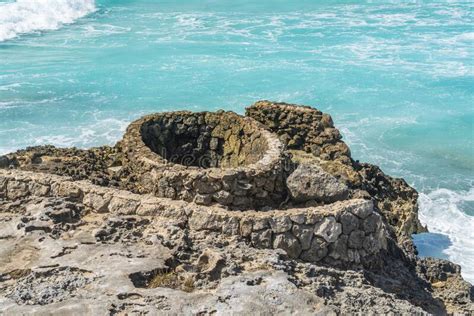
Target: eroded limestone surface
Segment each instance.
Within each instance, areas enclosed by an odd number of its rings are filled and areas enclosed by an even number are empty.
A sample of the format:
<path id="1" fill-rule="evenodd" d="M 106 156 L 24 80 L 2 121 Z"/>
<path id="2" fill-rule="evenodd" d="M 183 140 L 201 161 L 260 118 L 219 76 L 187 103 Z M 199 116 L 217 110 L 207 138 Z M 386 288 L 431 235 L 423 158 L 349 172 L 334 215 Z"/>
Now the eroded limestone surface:
<path id="1" fill-rule="evenodd" d="M 223 111 L 212 113 L 173 112 L 149 115 L 132 123 L 117 146 L 88 149 L 60 149 L 49 146 L 28 148 L 0 158 L 0 314 L 37 313 L 108 315 L 143 314 L 331 314 L 372 313 L 421 314 L 474 313 L 473 287 L 462 279 L 459 267 L 447 261 L 417 258 L 410 234 L 423 231 L 417 218 L 416 191 L 402 180 L 388 177 L 378 167 L 354 161 L 329 115 L 309 107 L 261 101 L 248 108 L 246 117 Z"/>

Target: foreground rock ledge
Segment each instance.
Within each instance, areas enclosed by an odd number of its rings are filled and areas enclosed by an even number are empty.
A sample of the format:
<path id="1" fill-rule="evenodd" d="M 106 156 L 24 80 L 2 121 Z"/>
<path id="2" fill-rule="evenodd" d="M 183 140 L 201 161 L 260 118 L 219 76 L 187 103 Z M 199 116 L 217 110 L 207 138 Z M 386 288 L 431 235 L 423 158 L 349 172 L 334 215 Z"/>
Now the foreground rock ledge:
<path id="1" fill-rule="evenodd" d="M 121 141 L 115 147 L 100 147 L 87 150 L 35 147 L 0 157 L 0 313 L 11 314 L 25 313 L 94 315 L 137 314 L 332 314 L 336 313 L 469 314 L 474 312 L 472 286 L 461 278 L 459 266 L 440 259 L 418 259 L 410 234 L 424 231 L 417 218 L 417 192 L 402 180 L 388 177 L 378 167 L 354 161 L 329 115 L 309 107 L 261 101 L 248 108 L 244 117 L 231 112 L 174 112 L 149 115 L 132 123 Z"/>

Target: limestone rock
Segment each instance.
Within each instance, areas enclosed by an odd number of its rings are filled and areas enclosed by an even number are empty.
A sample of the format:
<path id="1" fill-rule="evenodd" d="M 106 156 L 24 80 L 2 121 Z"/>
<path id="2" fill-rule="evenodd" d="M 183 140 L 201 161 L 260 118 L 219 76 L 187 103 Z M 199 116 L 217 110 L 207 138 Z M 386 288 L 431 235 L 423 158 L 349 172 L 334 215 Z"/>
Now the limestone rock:
<path id="1" fill-rule="evenodd" d="M 342 230 L 344 234 L 349 235 L 351 232 L 359 227 L 359 221 L 357 217 L 351 213 L 347 212 L 344 212 L 340 217 L 340 221 L 342 225 Z"/>
<path id="2" fill-rule="evenodd" d="M 320 167 L 316 165 L 300 164 L 294 172 L 287 179 L 286 183 L 292 197 L 297 202 L 304 202 L 314 200 L 328 203 L 346 199 L 349 193 L 347 186 L 325 171 Z"/>
<path id="3" fill-rule="evenodd" d="M 322 221 L 316 224 L 314 228 L 314 234 L 320 237 L 321 237 L 328 242 L 335 242 L 339 236 L 342 232 L 342 225 L 336 221 L 334 217 L 325 217 Z"/>
<path id="4" fill-rule="evenodd" d="M 299 239 L 301 246 L 303 250 L 307 250 L 311 245 L 311 243 L 314 233 L 314 229 L 312 226 L 306 225 L 302 225 L 294 224 L 292 230 L 293 234 Z"/>
<path id="5" fill-rule="evenodd" d="M 28 187 L 26 183 L 18 181 L 8 181 L 7 184 L 7 197 L 12 200 L 15 200 L 22 197 L 26 196 L 28 193 Z"/>
<path id="6" fill-rule="evenodd" d="M 352 232 L 351 233 L 349 236 L 348 244 L 350 248 L 359 249 L 363 247 L 363 246 L 365 235 L 364 231 L 358 230 L 356 230 Z"/>
<path id="7" fill-rule="evenodd" d="M 311 243 L 311 245 L 309 249 L 302 252 L 300 258 L 305 261 L 312 262 L 317 262 L 323 259 L 328 253 L 328 243 L 321 238 L 317 237 L 314 237 Z"/>
<path id="8" fill-rule="evenodd" d="M 274 237 L 273 244 L 273 248 L 278 248 L 282 249 L 286 251 L 289 257 L 294 258 L 298 258 L 302 250 L 301 246 L 297 238 L 296 238 L 290 233 L 284 233 L 280 234 L 276 234 Z"/>
<path id="9" fill-rule="evenodd" d="M 84 198 L 84 205 L 85 205 L 100 213 L 103 212 L 107 212 L 108 210 L 108 206 L 111 199 L 111 196 L 103 196 L 99 194 L 92 192 L 87 194 L 86 194 Z"/>
<path id="10" fill-rule="evenodd" d="M 286 216 L 279 216 L 281 217 L 277 217 L 271 218 L 269 222 L 272 229 L 274 233 L 282 233 L 286 232 L 290 230 L 292 226 L 292 221 Z"/>
<path id="11" fill-rule="evenodd" d="M 271 248 L 272 246 L 272 231 L 269 229 L 264 229 L 266 230 L 255 231 L 251 233 L 251 239 L 252 245 L 258 248 Z"/>

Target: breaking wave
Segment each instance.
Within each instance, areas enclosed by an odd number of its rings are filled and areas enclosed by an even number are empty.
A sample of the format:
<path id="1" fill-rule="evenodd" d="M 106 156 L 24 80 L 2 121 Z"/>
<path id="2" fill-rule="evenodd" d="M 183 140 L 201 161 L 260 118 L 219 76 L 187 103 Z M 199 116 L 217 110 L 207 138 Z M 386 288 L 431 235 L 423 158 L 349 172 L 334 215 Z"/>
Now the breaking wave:
<path id="1" fill-rule="evenodd" d="M 419 216 L 422 223 L 427 226 L 430 232 L 447 235 L 451 241 L 451 245 L 443 251 L 452 261 L 462 266 L 462 273 L 464 278 L 471 282 L 474 282 L 474 216 L 469 215 L 467 212 L 472 206 L 474 202 L 474 187 L 467 191 L 462 191 L 458 192 L 445 189 L 438 189 L 426 194 L 420 194 L 419 200 L 420 208 Z"/>
<path id="2" fill-rule="evenodd" d="M 17 37 L 21 34 L 36 32 L 46 30 L 54 30 L 59 28 L 63 25 L 72 23 L 78 19 L 96 10 L 95 0 L 15 0 L 17 1 L 0 4 L 0 42 Z"/>

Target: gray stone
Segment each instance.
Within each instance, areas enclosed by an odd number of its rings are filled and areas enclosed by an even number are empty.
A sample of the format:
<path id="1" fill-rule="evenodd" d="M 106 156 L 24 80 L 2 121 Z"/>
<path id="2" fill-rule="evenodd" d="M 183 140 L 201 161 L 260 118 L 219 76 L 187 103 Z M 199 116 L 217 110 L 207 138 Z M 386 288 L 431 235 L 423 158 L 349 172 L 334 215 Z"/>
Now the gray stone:
<path id="1" fill-rule="evenodd" d="M 83 200 L 84 205 L 89 207 L 94 211 L 99 213 L 103 213 L 108 212 L 108 206 L 111 199 L 111 196 L 103 196 L 96 193 L 91 192 L 91 193 L 86 194 Z"/>
<path id="2" fill-rule="evenodd" d="M 327 255 L 328 251 L 328 243 L 321 238 L 317 237 L 314 237 L 311 243 L 311 245 L 309 249 L 302 252 L 300 256 L 301 259 L 305 261 L 312 262 L 317 262 L 324 258 Z"/>
<path id="3" fill-rule="evenodd" d="M 200 212 L 193 212 L 189 220 L 189 225 L 190 229 L 197 230 L 206 230 L 221 231 L 223 219 L 220 215 L 214 214 L 210 211 L 204 211 Z"/>
<path id="4" fill-rule="evenodd" d="M 50 190 L 50 186 L 45 185 L 35 182 L 31 182 L 29 185 L 29 190 L 32 195 L 39 196 L 46 196 L 49 194 Z"/>
<path id="5" fill-rule="evenodd" d="M 314 230 L 314 234 L 323 238 L 328 242 L 335 242 L 339 236 L 342 232 L 342 225 L 336 221 L 334 217 L 326 217 L 320 222 L 315 225 Z"/>
<path id="6" fill-rule="evenodd" d="M 381 221 L 380 217 L 381 216 L 376 213 L 373 213 L 367 217 L 363 222 L 363 228 L 366 233 L 372 233 L 376 231 L 378 225 Z"/>
<path id="7" fill-rule="evenodd" d="M 360 255 L 358 251 L 354 249 L 348 249 L 348 253 L 347 251 L 349 261 L 358 264 L 360 263 Z"/>
<path id="8" fill-rule="evenodd" d="M 314 227 L 307 225 L 302 225 L 294 224 L 292 230 L 293 234 L 298 238 L 301 244 L 302 249 L 305 250 L 309 249 L 314 233 Z"/>
<path id="9" fill-rule="evenodd" d="M 213 198 L 216 202 L 222 205 L 229 205 L 231 204 L 233 200 L 233 196 L 228 192 L 223 190 L 217 191 L 219 192 L 214 193 Z"/>
<path id="10" fill-rule="evenodd" d="M 212 195 L 208 194 L 196 194 L 196 195 L 194 198 L 194 203 L 198 204 L 199 205 L 208 205 L 212 204 Z"/>
<path id="11" fill-rule="evenodd" d="M 305 224 L 312 225 L 316 224 L 316 223 L 321 221 L 323 218 L 324 217 L 320 214 L 314 213 L 315 212 L 307 214 Z"/>
<path id="12" fill-rule="evenodd" d="M 120 197 L 113 197 L 110 202 L 108 207 L 110 212 L 113 213 L 119 214 L 130 215 L 135 214 L 137 209 L 139 205 L 139 202 L 125 197 L 124 198 Z"/>
<path id="13" fill-rule="evenodd" d="M 272 231 L 269 229 L 259 231 L 255 231 L 251 233 L 251 242 L 254 247 L 259 248 L 271 248 L 272 246 Z"/>
<path id="14" fill-rule="evenodd" d="M 13 181 L 9 180 L 7 184 L 7 198 L 11 200 L 14 200 L 27 196 L 29 192 L 27 183 L 18 181 Z"/>
<path id="15" fill-rule="evenodd" d="M 291 195 L 294 200 L 298 202 L 305 202 L 311 200 L 315 200 L 327 203 L 347 199 L 349 191 L 346 185 L 333 176 L 326 172 L 320 167 L 316 165 L 300 164 L 297 168 L 288 178 L 286 182 Z"/>
<path id="16" fill-rule="evenodd" d="M 222 233 L 223 233 L 230 236 L 233 235 L 238 235 L 239 233 L 239 219 L 235 217 L 230 217 L 226 220 L 225 220 L 222 226 Z"/>
<path id="17" fill-rule="evenodd" d="M 270 228 L 269 219 L 264 217 L 255 217 L 253 220 L 253 228 L 254 230 L 258 230 Z"/>
<path id="18" fill-rule="evenodd" d="M 350 248 L 359 249 L 363 247 L 363 243 L 364 241 L 365 235 L 364 231 L 358 230 L 356 230 L 352 232 L 351 233 L 349 236 L 348 244 Z"/>
<path id="19" fill-rule="evenodd" d="M 290 219 L 294 222 L 298 224 L 304 224 L 306 220 L 306 214 L 300 214 L 302 213 L 298 214 L 290 215 Z"/>
<path id="20" fill-rule="evenodd" d="M 329 245 L 329 256 L 336 260 L 348 261 L 347 254 L 347 248 L 348 238 L 350 238 L 346 235 L 341 235 L 336 242 L 333 243 Z"/>
<path id="21" fill-rule="evenodd" d="M 292 234 L 288 232 L 286 233 L 278 234 L 274 236 L 273 244 L 273 248 L 277 248 L 285 250 L 289 257 L 294 258 L 298 258 L 302 250 L 300 243 L 297 238 L 292 235 Z"/>
<path id="22" fill-rule="evenodd" d="M 286 216 L 282 216 L 278 217 L 272 218 L 269 221 L 271 228 L 272 229 L 274 233 L 282 233 L 286 232 L 290 230 L 292 226 L 292 221 Z"/>
<path id="23" fill-rule="evenodd" d="M 204 180 L 202 181 L 196 181 L 194 184 L 194 186 L 197 192 L 201 194 L 207 194 L 214 193 L 219 190 L 220 190 L 221 186 L 218 182 L 211 182 L 210 180 L 206 181 Z"/>
<path id="24" fill-rule="evenodd" d="M 380 242 L 372 235 L 370 235 L 365 237 L 363 243 L 363 247 L 369 254 L 373 254 L 379 251 L 380 247 Z"/>
<path id="25" fill-rule="evenodd" d="M 75 184 L 72 182 L 64 182 L 60 183 L 56 193 L 60 196 L 76 198 L 80 198 L 82 195 L 82 191 L 79 186 Z"/>
<path id="26" fill-rule="evenodd" d="M 249 237 L 253 230 L 253 219 L 246 217 L 245 217 L 240 220 L 240 235 L 244 237 Z"/>
<path id="27" fill-rule="evenodd" d="M 364 201 L 363 203 L 352 205 L 348 208 L 349 211 L 360 218 L 363 219 L 367 218 L 374 211 L 373 208 L 373 202 L 371 201 Z"/>
<path id="28" fill-rule="evenodd" d="M 349 235 L 353 230 L 358 228 L 359 224 L 359 220 L 356 216 L 349 212 L 344 212 L 340 217 L 340 221 L 342 225 L 342 229 L 344 234 Z"/>

